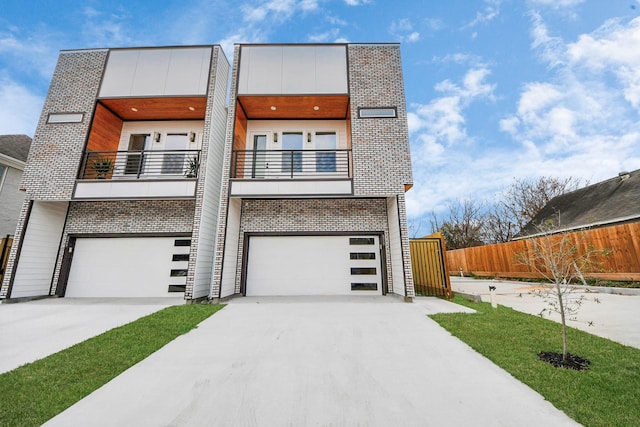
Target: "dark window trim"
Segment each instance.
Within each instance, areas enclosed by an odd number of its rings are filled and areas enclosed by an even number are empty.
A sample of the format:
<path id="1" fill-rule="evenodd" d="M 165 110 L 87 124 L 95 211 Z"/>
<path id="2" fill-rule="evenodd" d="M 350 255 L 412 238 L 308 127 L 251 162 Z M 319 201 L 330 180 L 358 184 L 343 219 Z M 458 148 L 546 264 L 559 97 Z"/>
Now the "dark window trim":
<path id="1" fill-rule="evenodd" d="M 374 260 L 376 259 L 375 252 L 350 252 L 350 259 L 353 260 Z"/>
<path id="2" fill-rule="evenodd" d="M 356 282 L 352 282 L 351 285 L 351 291 L 377 291 L 378 289 L 378 284 L 376 283 L 368 283 Z"/>
<path id="3" fill-rule="evenodd" d="M 373 267 L 351 267 L 351 275 L 376 275 L 377 273 L 377 268 Z"/>

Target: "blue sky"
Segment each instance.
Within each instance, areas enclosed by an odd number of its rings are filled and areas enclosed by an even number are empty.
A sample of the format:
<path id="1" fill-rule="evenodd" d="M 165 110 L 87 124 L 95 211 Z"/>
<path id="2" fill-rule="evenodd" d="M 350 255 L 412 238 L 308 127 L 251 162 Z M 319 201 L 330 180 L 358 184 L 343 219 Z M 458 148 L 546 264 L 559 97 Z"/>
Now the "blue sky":
<path id="1" fill-rule="evenodd" d="M 0 134 L 23 133 L 32 136 L 60 49 L 221 43 L 230 59 L 234 42 L 401 42 L 413 161 L 414 187 L 407 195 L 408 216 L 415 225 L 424 216 L 422 233 L 429 233 L 427 216 L 444 212 L 447 199 L 473 199 L 491 202 L 516 178 L 528 179 L 544 175 L 577 177 L 593 183 L 616 175 L 619 171 L 640 169 L 640 0 L 476 0 L 424 1 L 344 0 L 213 0 L 192 2 L 159 0 L 145 2 L 117 1 L 4 1 L 0 18 Z"/>

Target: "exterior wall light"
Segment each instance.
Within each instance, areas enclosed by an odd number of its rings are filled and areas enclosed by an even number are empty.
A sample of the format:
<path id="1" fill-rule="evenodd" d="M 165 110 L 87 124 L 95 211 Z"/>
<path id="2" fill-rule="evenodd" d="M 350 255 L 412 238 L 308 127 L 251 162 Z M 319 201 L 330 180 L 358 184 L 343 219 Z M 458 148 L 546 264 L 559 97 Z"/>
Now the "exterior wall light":
<path id="1" fill-rule="evenodd" d="M 273 134 L 273 142 L 276 143 L 278 142 L 278 134 L 279 133 L 275 132 Z"/>
<path id="2" fill-rule="evenodd" d="M 195 132 L 191 131 L 190 133 L 189 131 L 189 141 L 193 143 L 194 142 L 195 142 L 196 135 Z"/>
<path id="3" fill-rule="evenodd" d="M 154 138 L 153 138 L 156 143 L 160 142 L 161 135 L 160 132 L 154 132 Z"/>
<path id="4" fill-rule="evenodd" d="M 310 143 L 312 139 L 311 133 L 309 131 L 307 134 L 307 142 Z"/>

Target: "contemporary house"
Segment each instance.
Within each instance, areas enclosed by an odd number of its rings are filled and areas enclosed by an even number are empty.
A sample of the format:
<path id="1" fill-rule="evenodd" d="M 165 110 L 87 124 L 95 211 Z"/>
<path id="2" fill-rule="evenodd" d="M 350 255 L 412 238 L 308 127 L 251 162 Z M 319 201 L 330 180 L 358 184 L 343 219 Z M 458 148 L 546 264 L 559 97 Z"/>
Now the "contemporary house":
<path id="1" fill-rule="evenodd" d="M 0 135 L 0 238 L 5 236 L 14 234 L 25 195 L 23 192 L 19 191 L 21 178 L 27 159 L 31 142 L 31 138 L 26 135 Z"/>
<path id="2" fill-rule="evenodd" d="M 235 295 L 368 295 L 397 294 L 409 300 L 414 296 L 407 234 L 404 193 L 413 185 L 399 44 L 236 45 L 228 95 L 229 66 L 220 46 L 203 46 L 62 51 L 38 125 L 22 183 L 26 193 L 0 298 L 36 297 L 50 295 L 73 297 L 157 297 L 183 295 L 186 300 L 226 298 Z"/>

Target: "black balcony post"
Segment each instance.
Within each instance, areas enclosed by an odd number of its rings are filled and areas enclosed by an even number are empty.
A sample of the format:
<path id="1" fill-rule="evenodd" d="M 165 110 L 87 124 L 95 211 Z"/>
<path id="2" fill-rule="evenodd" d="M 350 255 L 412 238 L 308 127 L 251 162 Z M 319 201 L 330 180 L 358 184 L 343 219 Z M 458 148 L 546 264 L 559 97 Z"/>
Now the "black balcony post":
<path id="1" fill-rule="evenodd" d="M 138 161 L 137 174 L 136 180 L 137 179 L 141 178 L 140 177 L 143 162 L 144 150 L 141 150 L 140 153 Z"/>

